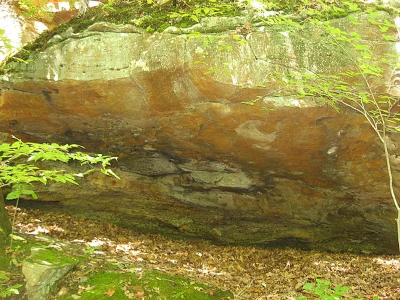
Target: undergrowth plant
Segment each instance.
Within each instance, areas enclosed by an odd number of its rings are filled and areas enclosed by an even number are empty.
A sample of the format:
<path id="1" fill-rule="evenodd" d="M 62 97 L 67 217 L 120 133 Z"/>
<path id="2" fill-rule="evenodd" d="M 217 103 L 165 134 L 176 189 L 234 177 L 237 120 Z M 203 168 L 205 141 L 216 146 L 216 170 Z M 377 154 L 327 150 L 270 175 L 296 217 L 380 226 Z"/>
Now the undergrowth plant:
<path id="1" fill-rule="evenodd" d="M 314 295 L 312 298 L 314 299 L 329 300 L 339 300 L 343 298 L 350 289 L 350 287 L 337 285 L 331 289 L 331 282 L 326 280 L 316 279 L 316 284 L 308 282 L 303 286 L 303 292 Z M 305 300 L 309 299 L 305 296 L 297 297 L 296 300 Z M 315 296 L 318 297 L 319 298 L 315 298 Z"/>
<path id="2" fill-rule="evenodd" d="M 8 200 L 17 199 L 17 207 L 20 197 L 29 197 L 38 198 L 35 192 L 35 183 L 46 184 L 49 182 L 68 183 L 78 185 L 77 178 L 83 177 L 88 174 L 94 171 L 94 165 L 100 165 L 100 171 L 104 174 L 120 178 L 109 168 L 111 163 L 117 157 L 104 156 L 100 154 L 92 155 L 79 151 L 76 151 L 84 147 L 75 144 L 69 145 L 60 145 L 56 143 L 36 143 L 24 142 L 19 139 L 12 143 L 6 143 L 0 144 L 0 194 L 4 189 L 8 190 L 6 198 Z M 3 195 L 1 193 L 0 198 L 0 238 L 7 240 L 11 237 L 10 251 L 13 251 L 12 244 L 12 240 L 17 237 L 10 233 L 10 226 L 12 231 L 15 226 L 11 226 L 6 213 L 4 210 Z M 12 285 L 8 284 L 9 279 L 5 273 L 0 272 L 0 298 L 5 298 L 14 294 L 18 294 L 18 288 L 22 286 L 20 284 Z M 73 161 L 78 162 L 86 171 L 79 173 L 71 173 L 60 167 L 59 163 L 66 164 Z M 0 248 L 5 246 L 4 240 L 0 240 Z M 53 168 L 52 162 L 58 163 L 58 167 Z M 3 249 L 0 249 L 0 255 L 3 255 Z"/>
<path id="3" fill-rule="evenodd" d="M 8 283 L 10 280 L 10 279 L 6 274 L 5 272 L 0 272 L 0 298 L 5 298 L 9 297 L 13 295 L 17 295 L 19 294 L 19 290 L 17 290 L 23 286 L 20 284 L 9 285 Z"/>
<path id="4" fill-rule="evenodd" d="M 111 163 L 117 157 L 104 156 L 100 154 L 94 156 L 76 150 L 84 147 L 75 144 L 69 145 L 60 145 L 56 143 L 42 143 L 44 144 L 25 142 L 18 139 L 13 143 L 4 143 L 0 145 L 0 188 L 11 187 L 11 192 L 7 194 L 6 200 L 17 199 L 22 196 L 31 196 L 36 199 L 37 196 L 33 189 L 34 183 L 38 183 L 46 184 L 50 181 L 64 183 L 78 184 L 75 178 L 82 177 L 95 170 L 91 167 L 99 163 L 101 165 L 100 171 L 104 174 L 119 178 L 109 167 Z M 90 167 L 87 171 L 81 173 L 71 174 L 62 169 L 47 169 L 46 166 L 40 167 L 33 163 L 48 161 L 67 163 L 72 161 L 76 161 L 83 165 L 89 165 Z"/>
<path id="5" fill-rule="evenodd" d="M 350 292 L 350 287 L 346 286 L 337 285 L 331 288 L 331 282 L 327 280 L 316 279 L 316 283 L 312 283 L 308 282 L 303 285 L 303 289 L 304 293 L 314 295 L 309 298 L 305 297 L 307 296 L 296 297 L 296 300 L 306 300 L 310 299 L 317 300 L 340 300 L 346 298 L 348 299 L 349 297 L 348 293 Z M 372 300 L 379 300 L 378 296 L 373 296 Z M 360 298 L 355 300 L 361 300 Z"/>
<path id="6" fill-rule="evenodd" d="M 17 205 L 20 197 L 27 197 L 38 198 L 35 192 L 35 184 L 40 183 L 45 185 L 49 182 L 68 183 L 78 185 L 77 179 L 82 177 L 95 170 L 94 165 L 100 165 L 100 170 L 103 174 L 113 176 L 119 178 L 109 167 L 111 163 L 117 157 L 104 156 L 100 154 L 92 155 L 78 151 L 82 147 L 74 144 L 70 145 L 60 145 L 56 143 L 36 143 L 24 142 L 19 139 L 12 143 L 4 143 L 0 145 L 0 193 L 6 189 L 8 193 L 5 199 L 10 200 L 17 199 Z M 59 165 L 55 168 L 49 163 L 53 162 L 66 164 L 72 161 L 78 162 L 82 166 L 86 166 L 84 172 L 78 173 L 71 173 L 65 170 Z M 0 237 L 8 239 L 7 224 L 4 220 L 0 220 L 3 227 L 2 229 L 0 225 Z M 4 209 L 3 198 L 1 194 L 0 201 L 0 209 Z M 6 214 L 2 211 L 1 218 L 7 218 Z"/>

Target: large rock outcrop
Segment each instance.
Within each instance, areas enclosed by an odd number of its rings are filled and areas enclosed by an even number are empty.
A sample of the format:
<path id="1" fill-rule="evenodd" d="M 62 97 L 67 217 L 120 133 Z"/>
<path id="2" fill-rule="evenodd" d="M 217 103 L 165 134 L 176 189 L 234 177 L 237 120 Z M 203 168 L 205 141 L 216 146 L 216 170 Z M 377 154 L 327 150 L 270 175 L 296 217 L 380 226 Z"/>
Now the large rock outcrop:
<path id="1" fill-rule="evenodd" d="M 53 38 L 44 51 L 32 53 L 30 64 L 16 66 L 17 71 L 2 83 L 0 101 L 0 130 L 28 140 L 83 144 L 88 151 L 101 152 L 118 156 L 117 173 L 122 177 L 120 181 L 93 175 L 78 188 L 53 185 L 40 192 L 41 199 L 61 200 L 59 209 L 115 222 L 121 225 L 174 235 L 210 239 L 216 242 L 266 246 L 287 245 L 338 251 L 389 252 L 396 250 L 395 210 L 389 196 L 382 148 L 362 116 L 345 109 L 339 114 L 327 105 L 314 100 L 291 97 L 273 97 L 282 87 L 267 80 L 274 72 L 299 67 L 334 74 L 347 69 L 350 65 L 342 55 L 334 55 L 334 46 L 327 42 L 322 32 L 306 26 L 296 31 L 287 31 L 279 26 L 243 25 L 248 20 L 239 17 L 228 20 L 231 30 L 225 30 L 227 18 L 206 18 L 202 24 L 208 33 L 197 35 L 177 34 L 173 27 L 162 33 L 149 34 L 131 25 L 95 24 L 82 33 L 67 32 Z M 373 40 L 375 32 L 362 14 L 356 16 L 363 25 L 360 33 L 364 38 Z M 373 48 L 377 55 L 395 50 L 394 42 L 388 42 Z M 345 18 L 335 22 L 348 30 L 353 30 L 354 26 Z M 399 162 L 394 158 L 395 178 L 399 179 Z M 238 44 L 237 35 L 242 35 L 248 42 Z M 262 99 L 251 106 L 241 102 Z M 380 84 L 384 87 L 390 78 L 386 76 Z M 394 139 L 392 147 L 399 145 Z"/>

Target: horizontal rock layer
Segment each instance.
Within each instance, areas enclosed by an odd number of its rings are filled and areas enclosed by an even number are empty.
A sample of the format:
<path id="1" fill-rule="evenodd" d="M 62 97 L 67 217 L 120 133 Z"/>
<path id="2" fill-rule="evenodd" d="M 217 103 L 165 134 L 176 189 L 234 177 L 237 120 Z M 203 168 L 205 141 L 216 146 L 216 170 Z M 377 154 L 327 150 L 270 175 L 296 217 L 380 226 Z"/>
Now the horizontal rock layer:
<path id="1" fill-rule="evenodd" d="M 184 237 L 209 239 L 215 242 L 265 246 L 287 245 L 336 251 L 389 252 L 396 251 L 395 210 L 390 199 L 382 150 L 373 131 L 360 115 L 344 109 L 339 115 L 334 109 L 313 99 L 300 99 L 294 96 L 275 97 L 275 93 L 285 88 L 268 80 L 274 72 L 299 67 L 334 74 L 349 68 L 349 62 L 335 51 L 319 30 L 305 26 L 301 32 L 288 32 L 276 27 L 257 27 L 243 36 L 244 44 L 231 37 L 237 32 L 208 33 L 196 36 L 173 34 L 147 34 L 128 26 L 122 27 L 101 23 L 82 33 L 67 32 L 53 39 L 46 50 L 32 54 L 32 63 L 14 66 L 18 71 L 1 84 L 0 109 L 0 130 L 28 140 L 83 144 L 88 151 L 117 155 L 120 159 L 115 167 L 122 180 L 92 175 L 77 188 L 54 185 L 47 187 L 39 194 L 44 200 L 61 200 L 60 210 L 115 222 L 119 225 Z M 394 43 L 388 42 L 375 49 L 378 55 L 394 50 Z M 366 38 L 373 38 L 373 29 L 366 25 L 359 33 Z M 350 29 L 354 26 L 345 19 L 337 21 L 338 25 Z M 399 180 L 398 163 L 394 156 L 395 179 Z M 241 102 L 262 99 L 249 106 Z M 390 78 L 386 76 L 380 84 L 383 88 Z M 393 136 L 392 149 L 399 144 Z M 365 22 L 365 16 L 359 15 L 358 20 Z"/>

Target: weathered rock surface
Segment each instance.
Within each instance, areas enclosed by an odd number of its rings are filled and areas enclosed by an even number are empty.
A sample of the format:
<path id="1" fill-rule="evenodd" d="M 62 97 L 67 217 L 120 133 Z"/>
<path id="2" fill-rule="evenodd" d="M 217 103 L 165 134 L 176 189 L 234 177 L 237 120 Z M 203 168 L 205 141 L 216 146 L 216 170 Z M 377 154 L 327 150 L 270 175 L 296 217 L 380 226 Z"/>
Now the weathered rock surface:
<path id="1" fill-rule="evenodd" d="M 347 68 L 349 64 L 342 55 L 332 56 L 333 47 L 318 30 L 304 26 L 300 32 L 287 32 L 278 27 L 255 27 L 245 36 L 248 42 L 243 46 L 232 38 L 232 32 L 209 33 L 194 37 L 181 34 L 147 34 L 131 27 L 99 24 L 82 33 L 67 32 L 65 36 L 52 41 L 45 51 L 32 54 L 32 63 L 16 66 L 19 71 L 2 83 L 0 101 L 0 129 L 26 139 L 83 144 L 88 150 L 120 156 L 117 167 L 121 180 L 93 175 L 79 188 L 53 185 L 40 192 L 42 199 L 61 199 L 60 210 L 115 222 L 121 225 L 174 235 L 210 239 L 215 242 L 258 245 L 291 245 L 337 251 L 391 252 L 396 250 L 395 212 L 388 191 L 384 162 L 380 145 L 362 116 L 345 110 L 340 114 L 329 107 L 313 100 L 271 96 L 284 87 L 269 82 L 268 78 L 274 71 L 294 67 L 305 67 L 334 74 Z M 367 39 L 373 40 L 375 30 L 369 27 L 365 16 L 358 14 L 357 19 L 365 25 L 360 34 Z M 394 43 L 388 42 L 374 49 L 377 55 L 395 50 Z M 353 30 L 353 25 L 345 19 L 336 22 L 347 30 Z M 399 161 L 394 160 L 395 180 L 399 180 Z M 382 92 L 390 77 L 386 76 L 381 82 Z M 241 102 L 263 99 L 250 106 Z M 393 136 L 393 148 L 399 145 Z"/>
<path id="2" fill-rule="evenodd" d="M 65 254 L 55 250 L 40 248 L 36 247 L 31 249 L 31 256 L 23 261 L 22 266 L 22 271 L 26 280 L 26 287 L 28 298 L 30 300 L 41 300 L 46 299 L 49 292 L 52 286 L 72 269 L 76 263 L 71 258 L 63 257 Z"/>

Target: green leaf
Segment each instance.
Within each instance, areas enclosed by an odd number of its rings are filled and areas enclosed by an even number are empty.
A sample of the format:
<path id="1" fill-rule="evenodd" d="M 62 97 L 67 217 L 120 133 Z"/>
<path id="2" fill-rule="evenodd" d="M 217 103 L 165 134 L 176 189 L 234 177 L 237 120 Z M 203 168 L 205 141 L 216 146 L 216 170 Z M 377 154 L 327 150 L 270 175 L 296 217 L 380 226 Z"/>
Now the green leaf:
<path id="1" fill-rule="evenodd" d="M 303 285 L 303 289 L 307 291 L 313 291 L 315 288 L 314 284 L 310 283 L 307 282 L 307 283 Z"/>
<path id="2" fill-rule="evenodd" d="M 22 193 L 23 195 L 27 195 L 32 196 L 33 199 L 38 199 L 37 195 L 36 194 L 33 190 L 23 190 Z"/>
<path id="3" fill-rule="evenodd" d="M 383 33 L 382 38 L 387 41 L 397 42 L 397 39 L 391 35 L 388 35 L 384 34 Z"/>
<path id="4" fill-rule="evenodd" d="M 4 143 L 0 145 L 0 152 L 4 152 L 8 150 L 10 148 L 10 144 L 6 143 Z"/>
<path id="5" fill-rule="evenodd" d="M 358 45 L 354 45 L 354 48 L 359 51 L 369 50 L 368 46 L 360 44 L 356 44 Z"/>
<path id="6" fill-rule="evenodd" d="M 197 16 L 196 15 L 192 15 L 190 18 L 196 22 L 199 23 L 200 22 Z"/>
<path id="7" fill-rule="evenodd" d="M 14 240 L 22 241 L 26 241 L 26 239 L 20 236 L 12 234 L 10 234 L 10 237 Z"/>
<path id="8" fill-rule="evenodd" d="M 344 1 L 343 4 L 347 6 L 348 6 L 348 10 L 352 11 L 356 11 L 360 9 L 359 8 L 357 4 L 352 2 Z"/>
<path id="9" fill-rule="evenodd" d="M 364 59 L 368 59 L 367 60 L 372 58 L 372 55 L 370 53 L 366 52 L 361 52 L 363 53 L 360 53 L 362 58 Z"/>
<path id="10" fill-rule="evenodd" d="M 96 251 L 100 249 L 97 247 L 93 247 L 87 246 L 86 250 L 83 252 L 86 254 L 92 254 Z"/>
<path id="11" fill-rule="evenodd" d="M 107 174 L 109 174 L 113 176 L 118 179 L 120 179 L 120 177 L 116 174 L 115 174 L 113 170 L 109 169 L 105 170 L 107 171 Z"/>
<path id="12" fill-rule="evenodd" d="M 232 38 L 238 41 L 241 41 L 242 39 L 242 37 L 238 35 L 232 35 Z"/>
<path id="13" fill-rule="evenodd" d="M 367 75 L 371 75 L 379 77 L 382 77 L 382 74 L 374 72 L 374 71 L 366 69 L 367 70 L 363 70 L 363 74 Z"/>
<path id="14" fill-rule="evenodd" d="M 385 25 L 392 28 L 397 28 L 396 24 L 393 24 L 395 23 L 388 21 L 390 20 L 385 19 L 384 22 Z"/>
<path id="15" fill-rule="evenodd" d="M 348 17 L 350 21 L 352 24 L 356 25 L 363 24 L 359 22 L 358 22 L 356 18 L 353 16 L 351 15 Z"/>
<path id="16" fill-rule="evenodd" d="M 377 25 L 379 24 L 379 22 L 372 18 L 371 17 L 368 21 L 372 24 Z"/>
<path id="17" fill-rule="evenodd" d="M 21 141 L 19 140 L 15 142 L 11 145 L 12 146 L 10 147 L 15 149 L 20 147 L 21 145 Z"/>
<path id="18" fill-rule="evenodd" d="M 0 272 L 0 280 L 7 281 L 10 279 L 8 276 L 7 276 L 2 272 Z"/>
<path id="19" fill-rule="evenodd" d="M 149 25 L 146 29 L 146 31 L 150 33 L 154 33 L 155 31 L 155 29 L 150 26 Z"/>
<path id="20" fill-rule="evenodd" d="M 381 24 L 379 27 L 381 32 L 384 33 L 388 31 L 389 27 L 385 26 L 381 26 Z"/>
<path id="21" fill-rule="evenodd" d="M 18 289 L 22 287 L 22 284 L 17 284 L 15 285 L 11 286 L 13 287 L 8 288 L 9 293 L 11 293 L 8 295 L 15 294 L 19 294 L 19 293 Z"/>
<path id="22" fill-rule="evenodd" d="M 19 191 L 12 191 L 14 192 L 10 192 L 8 195 L 7 193 L 6 199 L 9 200 L 14 200 L 19 198 L 21 194 Z"/>

